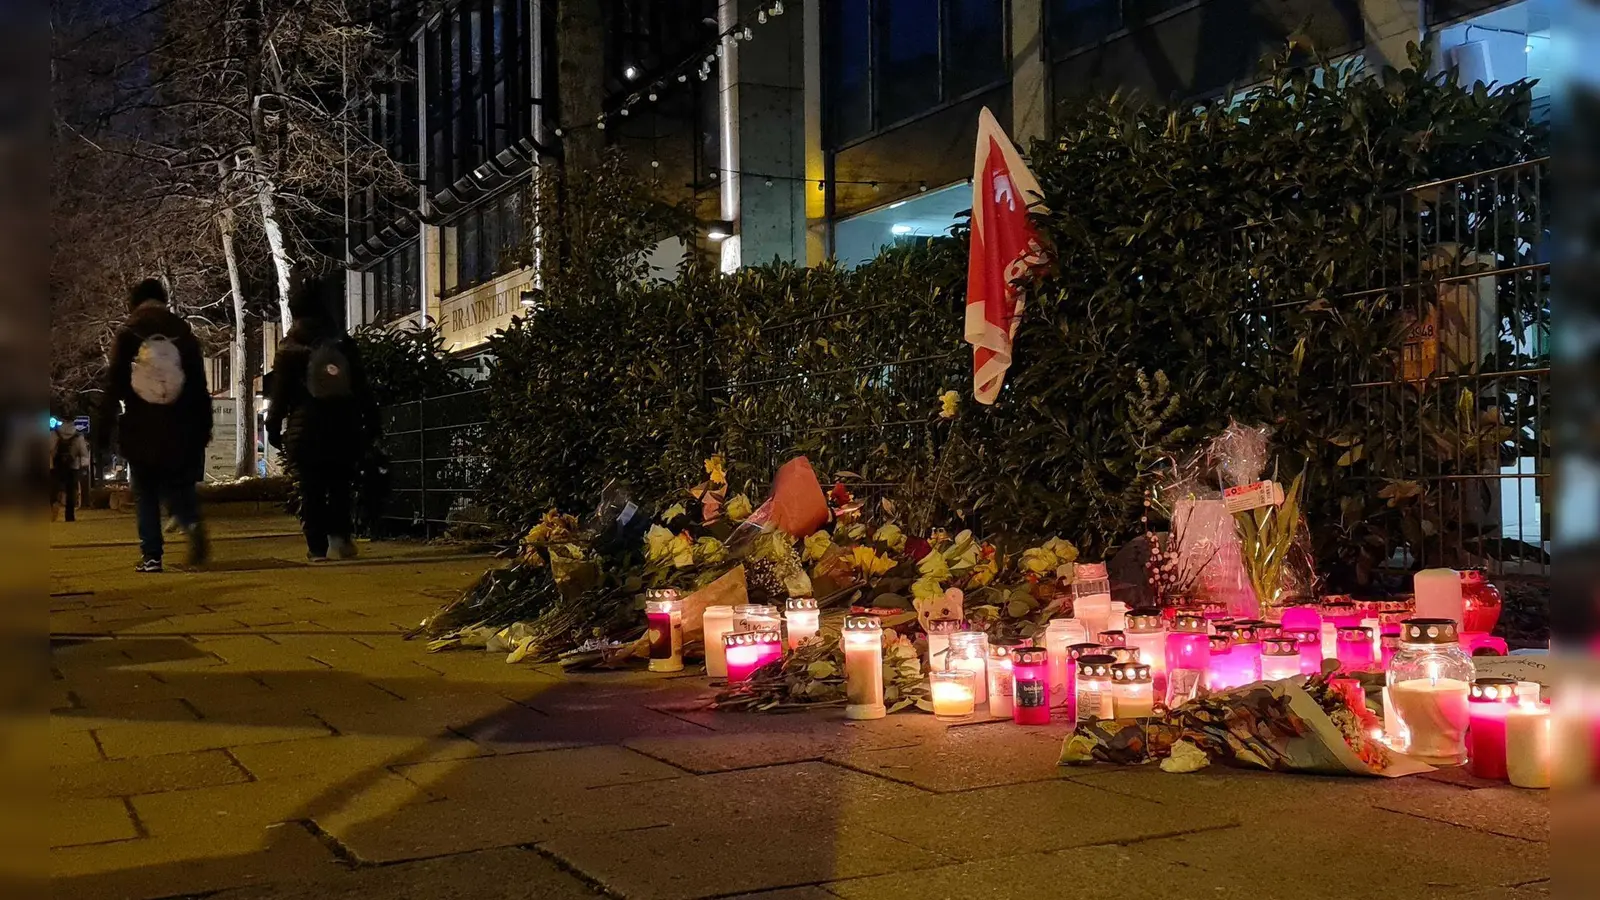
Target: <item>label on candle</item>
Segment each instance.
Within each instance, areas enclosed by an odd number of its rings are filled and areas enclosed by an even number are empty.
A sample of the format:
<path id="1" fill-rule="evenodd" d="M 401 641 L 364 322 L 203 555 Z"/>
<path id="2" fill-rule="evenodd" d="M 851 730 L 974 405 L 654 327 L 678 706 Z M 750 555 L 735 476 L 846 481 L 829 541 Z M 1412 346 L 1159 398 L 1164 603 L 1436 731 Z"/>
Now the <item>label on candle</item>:
<path id="1" fill-rule="evenodd" d="M 671 623 L 671 616 L 666 614 L 648 616 L 649 632 L 649 658 L 659 660 L 670 659 L 673 654 L 673 629 Z"/>
<path id="2" fill-rule="evenodd" d="M 1279 506 L 1286 500 L 1282 486 L 1274 481 L 1266 480 L 1246 485 L 1226 488 L 1223 493 L 1224 504 L 1229 513 L 1233 514 L 1267 506 Z"/>
<path id="3" fill-rule="evenodd" d="M 1014 701 L 1016 706 L 1024 708 L 1036 708 L 1046 706 L 1048 695 L 1046 683 L 1038 680 L 1015 680 L 1014 685 Z"/>

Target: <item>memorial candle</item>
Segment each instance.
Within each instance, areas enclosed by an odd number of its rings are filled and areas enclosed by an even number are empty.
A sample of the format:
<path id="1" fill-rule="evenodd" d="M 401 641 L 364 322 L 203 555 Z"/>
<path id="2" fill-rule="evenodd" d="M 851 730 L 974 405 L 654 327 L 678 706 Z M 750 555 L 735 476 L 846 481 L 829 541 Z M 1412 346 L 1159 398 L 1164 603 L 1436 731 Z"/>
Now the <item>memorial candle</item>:
<path id="1" fill-rule="evenodd" d="M 1226 690 L 1259 680 L 1259 659 L 1240 649 L 1242 645 L 1236 644 L 1231 634 L 1210 635 L 1210 653 L 1206 678 L 1206 688 L 1213 692 Z"/>
<path id="2" fill-rule="evenodd" d="M 973 676 L 974 702 L 979 705 L 986 705 L 988 701 L 988 688 L 987 665 L 989 652 L 987 635 L 980 631 L 962 631 L 951 635 L 949 647 L 949 668 L 960 669 L 970 672 Z"/>
<path id="3" fill-rule="evenodd" d="M 1016 647 L 1011 652 L 1012 680 L 1011 714 L 1014 722 L 1021 725 L 1044 725 L 1049 723 L 1051 702 L 1049 657 L 1045 648 L 1029 647 Z"/>
<path id="4" fill-rule="evenodd" d="M 1074 617 L 1084 624 L 1086 636 L 1092 636 L 1111 627 L 1109 623 L 1112 603 L 1108 573 L 1105 563 L 1081 563 L 1076 566 L 1073 588 Z"/>
<path id="5" fill-rule="evenodd" d="M 1321 614 L 1315 606 L 1302 605 L 1285 607 L 1282 612 L 1280 623 L 1282 629 L 1287 630 L 1309 629 L 1316 630 L 1320 635 L 1321 623 Z"/>
<path id="6" fill-rule="evenodd" d="M 1458 623 L 1463 620 L 1464 604 L 1460 574 L 1456 570 L 1439 568 L 1419 571 L 1414 575 L 1415 617 L 1426 619 L 1446 619 Z"/>
<path id="7" fill-rule="evenodd" d="M 1081 621 L 1075 618 L 1059 618 L 1048 621 L 1042 642 L 1049 659 L 1049 679 L 1051 700 L 1054 706 L 1066 705 L 1071 678 L 1069 672 L 1070 666 L 1067 649 L 1070 645 L 1088 640 Z"/>
<path id="8" fill-rule="evenodd" d="M 1258 627 L 1258 623 L 1253 620 L 1239 620 L 1234 623 L 1232 635 L 1234 644 L 1233 653 L 1235 665 L 1240 666 L 1240 677 L 1248 676 L 1248 680 L 1239 683 L 1246 684 L 1259 680 L 1262 663 L 1262 649 Z"/>
<path id="9" fill-rule="evenodd" d="M 786 639 L 788 648 L 792 650 L 815 635 L 819 628 L 820 615 L 817 602 L 813 597 L 800 597 L 787 599 L 785 613 Z"/>
<path id="10" fill-rule="evenodd" d="M 1182 612 L 1173 617 L 1165 648 L 1167 680 L 1164 696 L 1166 706 L 1175 706 L 1193 697 L 1203 681 L 1209 660 L 1209 638 L 1206 632 L 1207 623 L 1198 613 Z"/>
<path id="11" fill-rule="evenodd" d="M 1468 710 L 1469 715 L 1468 750 L 1469 771 L 1476 777 L 1492 780 L 1505 780 L 1507 776 L 1507 727 L 1508 713 L 1517 705 L 1516 680 L 1507 678 L 1481 677 L 1473 681 L 1470 688 Z"/>
<path id="12" fill-rule="evenodd" d="M 703 642 L 705 648 L 707 675 L 714 678 L 725 678 L 727 674 L 725 648 L 722 640 L 724 635 L 734 630 L 734 611 L 731 606 L 723 605 L 707 606 L 702 615 Z"/>
<path id="13" fill-rule="evenodd" d="M 1380 666 L 1386 672 L 1400 644 L 1400 638 L 1398 626 L 1386 626 L 1380 626 L 1385 629 L 1380 638 Z M 1396 629 L 1391 632 L 1389 628 Z"/>
<path id="14" fill-rule="evenodd" d="M 925 627 L 927 637 L 928 659 L 927 667 L 930 671 L 948 668 L 950 637 L 963 628 L 964 622 L 958 619 L 931 619 Z"/>
<path id="15" fill-rule="evenodd" d="M 1149 667 L 1155 691 L 1164 697 L 1166 682 L 1166 646 L 1168 639 L 1166 624 L 1158 608 L 1138 608 L 1128 614 L 1125 635 L 1127 646 L 1140 650 L 1140 661 Z"/>
<path id="16" fill-rule="evenodd" d="M 1066 650 L 1067 660 L 1067 670 L 1064 690 L 1068 695 L 1064 703 L 1054 703 L 1054 705 L 1065 710 L 1067 718 L 1071 721 L 1077 721 L 1077 681 L 1078 661 L 1082 656 L 1107 654 L 1107 649 L 1095 642 L 1084 642 L 1071 645 Z"/>
<path id="17" fill-rule="evenodd" d="M 1013 713 L 1013 690 L 1014 667 L 1012 655 L 1015 650 L 1028 646 L 1025 640 L 1013 638 L 997 638 L 989 642 L 989 656 L 986 669 L 987 677 L 988 709 L 991 717 L 1011 717 Z"/>
<path id="18" fill-rule="evenodd" d="M 1321 626 L 1316 629 L 1284 629 L 1283 636 L 1295 638 L 1299 650 L 1301 674 L 1308 675 L 1320 673 L 1323 660 Z"/>
<path id="19" fill-rule="evenodd" d="M 1120 719 L 1146 717 L 1154 714 L 1154 691 L 1151 667 L 1147 664 L 1130 662 L 1113 665 L 1111 690 L 1115 717 Z"/>
<path id="20" fill-rule="evenodd" d="M 1299 645 L 1297 638 L 1280 636 L 1262 640 L 1262 679 L 1272 681 L 1295 677 L 1301 674 L 1301 665 Z"/>
<path id="21" fill-rule="evenodd" d="M 845 714 L 847 719 L 877 719 L 885 716 L 881 621 L 876 615 L 846 616 L 841 631 L 844 657 L 847 703 Z"/>
<path id="22" fill-rule="evenodd" d="M 1090 719 L 1110 719 L 1115 717 L 1114 699 L 1111 693 L 1111 667 L 1118 663 L 1113 656 L 1101 654 L 1092 654 L 1079 657 L 1076 685 L 1077 700 L 1076 721 L 1086 721 Z"/>
<path id="23" fill-rule="evenodd" d="M 1386 673 L 1390 707 L 1399 727 L 1386 727 L 1387 734 L 1405 736 L 1405 752 L 1431 765 L 1458 765 L 1466 759 L 1465 734 L 1468 723 L 1468 693 L 1474 674 L 1472 661 L 1460 647 L 1456 623 L 1447 619 L 1413 618 L 1402 624 L 1401 646 Z"/>
<path id="24" fill-rule="evenodd" d="M 1126 639 L 1126 633 L 1121 630 L 1102 630 L 1095 635 L 1095 640 L 1104 647 L 1111 648 L 1122 648 L 1128 646 Z"/>
<path id="25" fill-rule="evenodd" d="M 974 680 L 972 672 L 961 669 L 934 670 L 930 675 L 930 693 L 935 716 L 944 719 L 963 719 L 971 716 L 975 710 Z"/>
<path id="26" fill-rule="evenodd" d="M 780 632 L 774 631 L 731 632 L 723 636 L 728 672 L 727 680 L 730 685 L 744 682 L 758 669 L 768 664 L 782 659 L 783 648 Z"/>
<path id="27" fill-rule="evenodd" d="M 1551 783 L 1551 715 L 1549 707 L 1541 703 L 1524 699 L 1515 704 L 1507 713 L 1505 720 L 1505 742 L 1507 778 L 1512 785 L 1525 788 L 1548 788 Z"/>
<path id="28" fill-rule="evenodd" d="M 1338 629 L 1348 627 L 1359 627 L 1361 623 L 1361 615 L 1354 604 L 1343 595 L 1332 595 L 1321 604 L 1322 626 L 1322 658 L 1338 658 Z"/>
<path id="29" fill-rule="evenodd" d="M 1336 654 L 1343 671 L 1349 672 L 1372 671 L 1376 666 L 1376 662 L 1371 631 L 1368 627 L 1342 627 L 1338 629 Z"/>
<path id="30" fill-rule="evenodd" d="M 666 673 L 682 671 L 684 667 L 683 657 L 682 604 L 679 593 L 675 588 L 647 590 L 645 607 L 649 638 L 649 671 Z"/>
<path id="31" fill-rule="evenodd" d="M 1129 612 L 1127 604 L 1121 601 L 1114 600 L 1111 605 L 1110 612 L 1107 622 L 1107 630 L 1120 631 L 1126 631 Z"/>
<path id="32" fill-rule="evenodd" d="M 735 621 L 733 630 L 742 632 L 753 631 L 781 631 L 781 622 L 777 607 L 763 604 L 742 604 L 734 607 Z"/>

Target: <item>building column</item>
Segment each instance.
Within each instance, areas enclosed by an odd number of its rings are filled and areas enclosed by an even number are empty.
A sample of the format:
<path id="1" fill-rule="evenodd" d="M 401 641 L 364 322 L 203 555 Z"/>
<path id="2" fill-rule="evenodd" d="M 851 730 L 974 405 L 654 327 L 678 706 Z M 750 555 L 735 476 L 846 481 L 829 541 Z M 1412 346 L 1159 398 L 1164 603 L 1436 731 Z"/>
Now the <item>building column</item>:
<path id="1" fill-rule="evenodd" d="M 814 189 L 826 179 L 826 162 L 822 139 L 823 132 L 821 28 L 820 3 L 803 3 L 801 13 L 803 60 L 803 93 L 805 182 L 801 185 L 806 229 L 804 264 L 815 267 L 830 258 L 827 192 Z"/>
<path id="2" fill-rule="evenodd" d="M 1385 64 L 1400 69 L 1408 66 L 1407 43 L 1420 41 L 1423 34 L 1423 0 L 1359 0 L 1364 27 L 1364 55 L 1369 71 L 1377 73 Z"/>
<path id="3" fill-rule="evenodd" d="M 1050 130 L 1049 69 L 1046 46 L 1044 0 L 1011 0 L 1011 67 L 1012 111 L 1011 136 L 1014 143 L 1025 151 L 1030 141 L 1046 137 Z"/>
<path id="4" fill-rule="evenodd" d="M 806 7 L 814 4 L 789 4 L 784 14 L 757 25 L 758 14 L 771 6 L 771 0 L 724 0 L 724 8 L 737 8 L 737 22 L 750 24 L 753 40 L 735 42 L 723 59 L 727 97 L 722 110 L 732 119 L 731 166 L 738 174 L 732 183 L 724 183 L 724 200 L 733 207 L 739 236 L 738 257 L 741 265 L 763 264 L 777 258 L 804 263 L 808 257 L 806 192 L 808 174 L 805 63 Z M 729 147 L 730 129 L 724 128 L 724 147 Z"/>

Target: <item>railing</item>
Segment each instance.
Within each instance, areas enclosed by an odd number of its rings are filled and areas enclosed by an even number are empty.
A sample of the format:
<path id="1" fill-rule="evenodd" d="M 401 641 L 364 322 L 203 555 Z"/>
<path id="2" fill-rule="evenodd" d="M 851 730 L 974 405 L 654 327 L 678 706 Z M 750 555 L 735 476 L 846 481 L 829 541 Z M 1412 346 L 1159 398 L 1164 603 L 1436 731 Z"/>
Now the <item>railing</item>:
<path id="1" fill-rule="evenodd" d="M 387 406 L 383 410 L 384 448 L 389 457 L 389 484 L 381 518 L 394 527 L 416 531 L 429 538 L 460 526 L 492 527 L 475 503 L 477 477 L 483 466 L 480 437 L 487 424 L 484 418 L 485 390 L 480 389 Z"/>

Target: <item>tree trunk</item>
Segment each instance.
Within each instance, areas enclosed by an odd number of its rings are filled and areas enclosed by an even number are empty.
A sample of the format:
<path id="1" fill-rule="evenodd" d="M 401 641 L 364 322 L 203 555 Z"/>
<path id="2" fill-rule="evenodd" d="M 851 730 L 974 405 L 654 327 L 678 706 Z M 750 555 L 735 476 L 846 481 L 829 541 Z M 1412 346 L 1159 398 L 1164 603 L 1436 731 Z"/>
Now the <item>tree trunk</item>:
<path id="1" fill-rule="evenodd" d="M 255 476 L 255 438 L 252 379 L 249 363 L 248 340 L 249 332 L 234 242 L 234 215 L 231 209 L 225 207 L 217 219 L 229 278 L 235 332 L 230 347 L 230 370 L 231 392 L 235 405 L 235 477 Z"/>
<path id="2" fill-rule="evenodd" d="M 278 290 L 281 333 L 287 334 L 292 322 L 289 305 L 291 286 L 292 260 L 288 253 L 281 225 L 278 219 L 274 180 L 262 169 L 261 154 L 256 153 L 256 169 L 254 176 L 263 229 L 269 245 Z"/>

